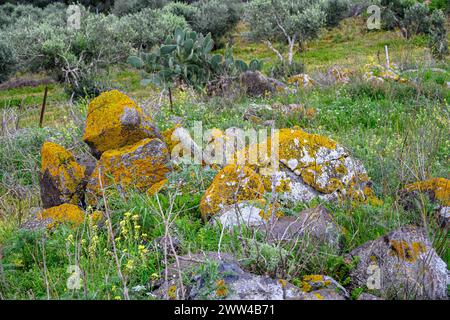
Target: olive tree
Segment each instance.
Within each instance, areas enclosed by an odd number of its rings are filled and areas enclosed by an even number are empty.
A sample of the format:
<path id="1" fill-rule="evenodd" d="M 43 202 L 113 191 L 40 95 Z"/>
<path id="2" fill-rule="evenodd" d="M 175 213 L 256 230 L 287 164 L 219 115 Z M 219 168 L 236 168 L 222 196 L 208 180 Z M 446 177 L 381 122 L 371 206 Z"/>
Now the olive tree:
<path id="1" fill-rule="evenodd" d="M 324 26 L 326 21 L 326 14 L 323 8 L 323 1 L 317 0 L 252 0 L 247 5 L 245 11 L 245 19 L 248 23 L 250 27 L 250 34 L 253 39 L 265 41 L 269 48 L 274 51 L 279 59 L 284 63 L 285 60 L 282 54 L 272 45 L 272 41 L 285 41 L 288 45 L 288 65 L 292 65 L 294 54 L 295 44 L 302 46 L 304 42 L 317 36 L 320 28 Z"/>

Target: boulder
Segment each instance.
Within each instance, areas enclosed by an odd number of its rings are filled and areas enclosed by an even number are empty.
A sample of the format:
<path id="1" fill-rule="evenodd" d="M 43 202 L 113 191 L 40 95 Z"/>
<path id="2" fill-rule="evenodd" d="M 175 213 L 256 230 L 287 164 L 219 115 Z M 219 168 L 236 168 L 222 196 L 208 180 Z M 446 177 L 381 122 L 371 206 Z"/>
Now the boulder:
<path id="1" fill-rule="evenodd" d="M 68 151 L 58 144 L 51 142 L 45 142 L 42 147 L 41 152 L 42 160 L 41 171 L 39 177 L 42 203 L 44 208 L 48 208 L 60 205 L 64 203 L 70 203 L 76 205 L 82 205 L 84 198 L 84 187 L 83 183 L 85 176 L 85 168 L 77 163 L 74 156 Z"/>
<path id="2" fill-rule="evenodd" d="M 62 205 L 46 209 L 37 214 L 37 220 L 42 222 L 47 228 L 51 228 L 61 223 L 66 223 L 70 224 L 75 227 L 82 225 L 88 218 L 87 222 L 90 219 L 95 223 L 99 221 L 102 215 L 100 212 L 96 212 L 91 215 L 87 215 L 84 211 L 77 206 L 72 204 L 62 204 Z"/>
<path id="3" fill-rule="evenodd" d="M 315 243 L 319 245 L 325 244 L 331 247 L 339 248 L 341 235 L 342 233 L 340 228 L 335 222 L 331 214 L 324 207 L 319 205 L 317 207 L 301 211 L 298 215 L 292 216 L 284 216 L 276 219 L 268 231 L 269 233 L 268 241 L 284 241 L 295 242 L 300 241 L 305 238 L 308 238 Z M 264 225 L 260 230 L 268 230 Z"/>
<path id="4" fill-rule="evenodd" d="M 406 185 L 404 189 L 400 191 L 400 200 L 406 210 L 410 210 L 417 209 L 418 204 L 421 203 L 421 196 L 427 197 L 431 202 L 435 204 L 435 216 L 438 223 L 441 227 L 446 228 L 450 225 L 450 180 L 443 178 L 435 178 L 423 181 L 420 181 Z"/>
<path id="5" fill-rule="evenodd" d="M 204 218 L 214 215 L 226 206 L 246 200 L 261 200 L 264 193 L 264 185 L 259 175 L 255 173 L 252 169 L 248 167 L 231 164 L 226 166 L 217 174 L 209 188 L 206 191 L 201 200 L 200 206 L 200 210 Z"/>
<path id="6" fill-rule="evenodd" d="M 244 271 L 237 260 L 229 254 L 207 253 L 203 254 L 197 254 L 179 257 L 179 269 L 176 263 L 170 266 L 162 274 L 167 274 L 168 283 L 162 282 L 160 287 L 153 292 L 154 296 L 159 299 L 181 299 L 184 295 L 184 299 L 199 300 L 280 300 L 286 299 L 291 300 L 322 300 L 329 299 L 334 300 L 345 299 L 333 290 L 329 289 L 321 289 L 317 291 L 306 292 L 284 280 L 280 279 L 273 279 L 269 277 L 254 274 Z M 184 293 L 183 295 L 182 286 L 179 280 L 180 272 L 184 279 L 189 278 L 188 282 L 183 284 Z"/>
<path id="7" fill-rule="evenodd" d="M 166 145 L 160 139 L 145 139 L 133 145 L 127 146 L 119 149 L 109 150 L 103 153 L 88 181 L 86 195 L 88 204 L 93 205 L 97 204 L 98 199 L 102 197 L 102 185 L 105 190 L 113 185 L 120 193 L 125 194 L 127 188 L 132 188 L 140 191 L 154 193 L 167 182 L 166 175 L 170 172 L 169 155 Z"/>
<path id="8" fill-rule="evenodd" d="M 85 132 L 83 139 L 91 148 L 94 155 L 99 158 L 102 153 L 108 150 L 117 149 L 136 143 L 146 138 L 161 138 L 150 117 L 144 115 L 142 109 L 137 106 L 135 102 L 126 95 L 116 90 L 111 91 L 105 92 L 91 101 L 88 107 Z"/>
<path id="9" fill-rule="evenodd" d="M 259 71 L 246 71 L 239 76 L 240 83 L 242 87 L 249 96 L 259 97 L 279 91 L 285 90 L 286 86 L 281 82 L 275 79 L 269 78 L 265 76 Z"/>
<path id="10" fill-rule="evenodd" d="M 411 184 L 406 185 L 404 189 L 401 193 L 402 198 L 404 204 L 407 209 L 413 207 L 415 199 L 417 199 L 420 193 L 424 194 L 429 196 L 430 200 L 444 207 L 450 206 L 450 180 L 443 178 L 434 178 L 427 180 L 423 181 L 419 181 Z"/>
<path id="11" fill-rule="evenodd" d="M 375 204 L 379 203 L 371 187 L 371 183 L 364 167 L 360 161 L 351 157 L 346 149 L 331 139 L 320 135 L 307 133 L 299 129 L 279 129 L 278 146 L 279 171 L 274 172 L 272 168 L 267 169 L 271 156 L 271 138 L 259 144 L 249 146 L 235 154 L 238 162 L 251 157 L 257 161 L 254 169 L 266 176 L 266 188 L 272 184 L 274 175 L 276 186 L 283 186 L 277 191 L 285 193 L 283 197 L 287 200 L 298 201 L 309 201 L 317 197 L 329 201 L 342 197 L 346 197 L 353 200 L 366 201 Z"/>
<path id="12" fill-rule="evenodd" d="M 410 226 L 405 226 L 373 241 L 367 243 L 351 252 L 347 258 L 353 259 L 357 257 L 357 266 L 349 272 L 352 282 L 352 287 L 367 287 L 373 290 L 386 299 L 447 299 L 447 265 L 438 255 L 433 248 L 431 243 L 426 234 L 425 230 Z"/>

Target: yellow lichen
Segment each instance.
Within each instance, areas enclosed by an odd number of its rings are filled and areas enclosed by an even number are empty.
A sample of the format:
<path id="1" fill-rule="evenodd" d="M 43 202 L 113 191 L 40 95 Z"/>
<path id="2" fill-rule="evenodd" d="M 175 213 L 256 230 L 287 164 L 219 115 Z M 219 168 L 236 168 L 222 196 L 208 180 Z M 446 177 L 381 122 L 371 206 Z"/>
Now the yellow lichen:
<path id="1" fill-rule="evenodd" d="M 412 242 L 411 244 L 406 241 L 402 240 L 391 240 L 390 244 L 391 248 L 391 252 L 400 258 L 409 262 L 415 262 L 418 256 L 422 253 L 426 253 L 426 246 L 421 242 Z"/>
<path id="2" fill-rule="evenodd" d="M 158 139 L 144 139 L 136 144 L 118 149 L 113 150 L 109 150 L 103 153 L 94 170 L 87 187 L 88 193 L 88 204 L 95 205 L 96 201 L 101 195 L 101 187 L 99 177 L 100 172 L 101 182 L 104 189 L 113 185 L 120 186 L 121 191 L 127 188 L 131 188 L 142 191 L 156 192 L 164 185 L 163 180 L 166 180 L 166 175 L 170 170 L 167 163 L 168 159 L 168 151 L 166 147 L 162 147 L 157 154 L 144 154 L 140 157 L 136 155 L 137 150 L 145 147 L 150 144 L 160 142 Z"/>
<path id="3" fill-rule="evenodd" d="M 85 176 L 85 168 L 81 166 L 75 161 L 75 157 L 68 151 L 58 144 L 51 142 L 45 142 L 42 147 L 41 152 L 42 161 L 41 164 L 41 173 L 43 174 L 48 173 L 61 193 L 61 202 L 68 202 L 74 204 L 78 204 L 80 200 L 76 191 Z"/>
<path id="4" fill-rule="evenodd" d="M 151 118 L 143 115 L 142 109 L 137 106 L 135 102 L 126 95 L 116 90 L 112 90 L 104 93 L 92 100 L 88 107 L 88 112 L 83 140 L 93 147 L 100 153 L 111 149 L 115 149 L 138 142 L 143 139 L 156 136 L 155 129 L 149 125 L 151 122 Z M 136 125 L 130 126 L 124 125 L 122 118 L 128 112 L 133 112 L 138 118 Z"/>
<path id="5" fill-rule="evenodd" d="M 450 206 L 450 180 L 443 178 L 435 178 L 424 181 L 421 181 L 407 185 L 405 188 L 408 192 L 415 191 L 425 192 L 427 191 L 433 193 L 435 199 L 439 201 L 442 205 L 446 206 Z"/>
<path id="6" fill-rule="evenodd" d="M 251 169 L 249 167 L 233 165 L 227 165 L 215 177 L 211 185 L 205 193 L 201 200 L 200 209 L 203 217 L 213 215 L 222 209 L 224 206 L 246 200 L 253 200 L 262 199 L 264 191 L 264 186 L 260 176 Z"/>
<path id="7" fill-rule="evenodd" d="M 168 179 L 164 179 L 154 184 L 148 189 L 147 194 L 150 196 L 152 196 L 159 192 L 168 182 Z"/>
<path id="8" fill-rule="evenodd" d="M 228 294 L 228 289 L 227 287 L 224 279 L 221 279 L 216 281 L 216 294 L 219 298 L 223 298 L 227 296 Z"/>
<path id="9" fill-rule="evenodd" d="M 52 219 L 52 222 L 48 226 L 49 229 L 60 223 L 67 223 L 71 224 L 76 227 L 84 223 L 85 219 L 88 218 L 92 219 L 93 223 L 99 220 L 101 216 L 101 212 L 96 212 L 91 215 L 86 215 L 84 211 L 77 206 L 72 204 L 63 204 L 56 207 L 49 208 L 39 213 L 37 217 L 39 220 Z"/>
<path id="10" fill-rule="evenodd" d="M 175 142 L 172 138 L 173 134 L 174 133 L 176 129 L 181 128 L 181 125 L 178 124 L 173 127 L 166 130 L 161 134 L 163 139 L 167 146 L 170 153 L 171 153 L 174 148 L 179 142 L 180 141 L 175 140 Z"/>

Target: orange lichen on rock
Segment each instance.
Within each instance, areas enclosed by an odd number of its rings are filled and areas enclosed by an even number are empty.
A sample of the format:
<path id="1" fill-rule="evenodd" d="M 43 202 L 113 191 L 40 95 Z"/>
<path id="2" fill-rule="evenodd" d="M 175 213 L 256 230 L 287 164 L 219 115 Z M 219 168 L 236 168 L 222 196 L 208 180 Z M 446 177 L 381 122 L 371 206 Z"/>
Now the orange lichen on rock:
<path id="1" fill-rule="evenodd" d="M 81 185 L 85 175 L 85 168 L 77 163 L 74 156 L 68 151 L 58 144 L 51 142 L 45 142 L 42 147 L 41 152 L 42 161 L 41 166 L 40 182 L 41 188 L 41 197 L 45 208 L 56 206 L 65 203 L 79 204 L 83 193 Z"/>
<path id="2" fill-rule="evenodd" d="M 158 139 L 144 139 L 136 144 L 118 149 L 110 150 L 103 153 L 88 182 L 87 189 L 88 204 L 95 205 L 96 201 L 102 194 L 101 186 L 105 189 L 114 185 L 120 192 L 125 192 L 127 188 L 131 188 L 141 191 L 154 191 L 161 187 L 162 181 L 166 180 L 166 175 L 170 172 L 169 155 L 166 145 Z M 101 177 L 101 185 L 99 177 Z M 156 183 L 157 187 L 154 187 Z"/>
<path id="3" fill-rule="evenodd" d="M 417 258 L 421 253 L 425 253 L 427 250 L 425 244 L 421 242 L 415 242 L 409 243 L 403 240 L 391 240 L 390 244 L 391 252 L 403 260 L 410 262 L 415 262 Z"/>
<path id="4" fill-rule="evenodd" d="M 404 188 L 409 192 L 415 191 L 424 192 L 432 192 L 434 199 L 435 199 L 445 206 L 450 206 L 450 180 L 443 178 L 435 178 L 424 181 L 421 181 L 410 184 Z"/>
<path id="5" fill-rule="evenodd" d="M 81 209 L 77 206 L 72 204 L 62 204 L 62 205 L 50 208 L 43 211 L 38 214 L 37 219 L 42 220 L 51 219 L 51 223 L 46 227 L 51 228 L 60 223 L 68 223 L 76 227 L 84 223 L 86 218 L 90 218 L 93 222 L 97 222 L 101 216 L 101 212 L 96 212 L 89 216 Z"/>
<path id="6" fill-rule="evenodd" d="M 141 108 L 138 107 L 135 102 L 126 95 L 116 90 L 112 90 L 104 93 L 92 100 L 88 108 L 88 112 L 86 122 L 86 127 L 83 139 L 92 149 L 97 156 L 108 150 L 121 148 L 127 145 L 133 144 L 143 139 L 148 138 L 160 137 L 150 117 L 144 115 Z"/>
<path id="7" fill-rule="evenodd" d="M 213 215 L 219 211 L 225 206 L 240 202 L 246 200 L 255 200 L 262 199 L 264 191 L 264 186 L 261 177 L 250 168 L 245 166 L 227 165 L 217 174 L 212 183 L 201 199 L 200 208 L 203 217 Z"/>

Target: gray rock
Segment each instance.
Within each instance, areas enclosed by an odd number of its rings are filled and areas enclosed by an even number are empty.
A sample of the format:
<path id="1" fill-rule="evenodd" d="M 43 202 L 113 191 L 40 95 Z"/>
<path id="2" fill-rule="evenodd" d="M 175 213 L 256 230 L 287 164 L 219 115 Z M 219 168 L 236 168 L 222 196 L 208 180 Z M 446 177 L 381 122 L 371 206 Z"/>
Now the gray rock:
<path id="1" fill-rule="evenodd" d="M 367 243 L 351 252 L 347 258 L 360 257 L 356 268 L 351 271 L 352 287 L 366 287 L 379 293 L 381 297 L 388 299 L 447 299 L 447 265 L 437 254 L 423 229 L 410 226 L 403 227 L 373 241 Z"/>
<path id="2" fill-rule="evenodd" d="M 444 228 L 448 228 L 450 225 L 450 207 L 446 206 L 448 207 L 441 207 L 437 212 L 437 218 L 439 225 L 443 227 Z"/>
<path id="3" fill-rule="evenodd" d="M 245 90 L 248 95 L 258 97 L 265 95 L 267 93 L 273 93 L 279 90 L 283 90 L 287 87 L 284 84 L 277 80 L 270 78 L 265 77 L 261 72 L 257 71 L 247 71 L 242 73 L 240 77 L 240 81 L 241 85 Z"/>
<path id="4" fill-rule="evenodd" d="M 304 210 L 297 215 L 299 216 L 290 216 L 282 217 L 276 220 L 267 232 L 269 233 L 269 240 L 274 241 L 286 241 L 293 242 L 298 241 L 307 237 L 319 244 L 326 244 L 336 248 L 338 247 L 341 234 L 341 229 L 335 222 L 331 214 L 322 206 L 320 205 L 314 208 Z"/>
<path id="5" fill-rule="evenodd" d="M 383 300 L 383 299 L 371 294 L 367 293 L 362 293 L 358 298 L 357 300 Z"/>
<path id="6" fill-rule="evenodd" d="M 221 299 L 228 300 L 281 300 L 285 299 L 294 300 L 342 300 L 346 298 L 331 289 L 322 289 L 310 292 L 305 292 L 288 282 L 254 274 L 244 271 L 237 260 L 229 254 L 207 253 L 179 257 L 179 268 L 174 264 L 170 266 L 163 273 L 164 276 L 167 271 L 167 282 L 163 282 L 159 288 L 152 293 L 154 297 L 160 299 L 180 299 L 182 298 L 196 300 L 202 299 L 213 300 Z M 184 291 L 184 295 L 182 292 L 182 287 L 179 280 L 180 269 L 183 275 L 191 279 L 189 286 L 183 285 Z M 209 262 L 213 262 L 216 267 L 212 268 L 207 267 Z M 203 266 L 202 270 L 199 269 Z"/>

